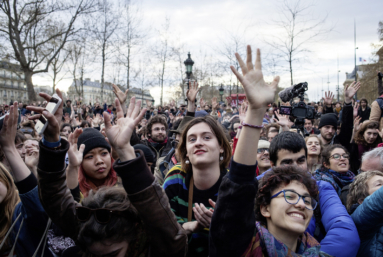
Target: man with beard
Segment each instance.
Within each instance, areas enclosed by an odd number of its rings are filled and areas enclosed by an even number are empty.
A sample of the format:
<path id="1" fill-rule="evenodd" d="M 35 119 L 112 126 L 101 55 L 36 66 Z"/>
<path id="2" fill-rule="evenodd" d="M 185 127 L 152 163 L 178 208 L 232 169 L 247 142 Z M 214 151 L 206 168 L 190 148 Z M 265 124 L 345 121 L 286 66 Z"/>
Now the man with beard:
<path id="1" fill-rule="evenodd" d="M 157 115 L 150 118 L 146 126 L 148 139 L 143 140 L 142 143 L 149 147 L 153 153 L 155 157 L 154 164 L 157 162 L 158 158 L 166 156 L 172 148 L 171 141 L 170 137 L 168 140 L 167 133 L 168 126 L 164 117 L 160 115 Z"/>
<path id="2" fill-rule="evenodd" d="M 309 119 L 305 119 L 304 128 L 305 136 L 307 136 L 311 134 L 320 134 L 320 131 L 317 129 L 313 127 L 314 120 Z"/>

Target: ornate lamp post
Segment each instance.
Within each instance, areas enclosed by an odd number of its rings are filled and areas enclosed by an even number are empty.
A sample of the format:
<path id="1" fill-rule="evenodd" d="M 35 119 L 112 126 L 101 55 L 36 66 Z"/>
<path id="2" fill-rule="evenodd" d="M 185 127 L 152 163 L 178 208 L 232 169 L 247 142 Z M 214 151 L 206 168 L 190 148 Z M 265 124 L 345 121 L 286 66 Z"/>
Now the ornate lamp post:
<path id="1" fill-rule="evenodd" d="M 224 92 L 223 84 L 222 83 L 219 89 L 219 93 L 221 98 L 221 102 L 223 102 L 223 99 L 222 99 Z"/>
<path id="2" fill-rule="evenodd" d="M 188 79 L 187 86 L 189 90 L 189 85 L 190 79 L 192 72 L 192 68 L 194 64 L 194 62 L 191 58 L 190 51 L 188 54 L 188 57 L 184 62 L 186 69 L 186 74 Z"/>

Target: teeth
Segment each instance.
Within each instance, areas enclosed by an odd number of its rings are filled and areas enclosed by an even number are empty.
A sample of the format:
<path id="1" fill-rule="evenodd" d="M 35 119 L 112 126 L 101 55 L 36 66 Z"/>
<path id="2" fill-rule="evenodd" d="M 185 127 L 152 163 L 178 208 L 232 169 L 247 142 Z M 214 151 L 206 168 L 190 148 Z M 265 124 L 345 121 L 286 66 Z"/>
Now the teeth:
<path id="1" fill-rule="evenodd" d="M 295 213 L 291 213 L 293 214 L 290 214 L 290 216 L 299 218 L 303 219 L 304 218 L 303 215 Z"/>

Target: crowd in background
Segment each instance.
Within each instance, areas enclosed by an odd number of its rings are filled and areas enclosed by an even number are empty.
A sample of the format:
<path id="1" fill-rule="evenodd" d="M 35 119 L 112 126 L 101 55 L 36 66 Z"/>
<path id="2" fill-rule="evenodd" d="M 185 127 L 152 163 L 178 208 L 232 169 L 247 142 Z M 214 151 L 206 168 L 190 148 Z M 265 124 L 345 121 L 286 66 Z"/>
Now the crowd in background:
<path id="1" fill-rule="evenodd" d="M 314 119 L 305 119 L 303 127 L 296 123 L 293 116 L 283 115 L 274 99 L 279 76 L 269 84 L 263 81 L 259 49 L 253 65 L 249 46 L 246 63 L 236 54 L 243 74 L 232 68 L 245 90 L 246 97 L 243 102 L 233 104 L 232 98 L 226 103 L 198 96 L 199 84 L 189 83 L 186 104 L 177 104 L 173 101 L 163 106 L 154 106 L 148 100 L 144 109 L 141 101 L 134 98 L 127 99 L 127 94 L 114 85 L 115 102 L 87 104 L 75 99 L 62 102 L 55 114 L 48 113 L 44 107 L 53 99 L 49 94 L 39 93 L 46 100 L 28 106 L 21 103 L 0 106 L 0 114 L 5 116 L 0 134 L 0 256 L 261 256 L 383 256 L 383 187 L 383 97 L 382 74 L 377 72 L 377 98 L 372 104 L 363 98 L 355 100 L 355 96 L 362 84 L 355 82 L 345 87 L 342 102 L 336 102 L 332 93 L 327 91 L 322 101 L 305 103 L 315 109 Z M 40 136 L 34 126 L 44 115 L 48 126 Z M 296 101 L 280 104 L 288 106 Z"/>

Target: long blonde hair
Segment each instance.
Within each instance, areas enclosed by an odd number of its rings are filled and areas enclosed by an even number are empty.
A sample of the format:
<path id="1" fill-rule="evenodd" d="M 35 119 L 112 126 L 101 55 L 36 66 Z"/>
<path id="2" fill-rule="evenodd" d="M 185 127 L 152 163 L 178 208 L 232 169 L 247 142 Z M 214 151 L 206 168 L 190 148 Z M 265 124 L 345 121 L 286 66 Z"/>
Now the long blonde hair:
<path id="1" fill-rule="evenodd" d="M 7 190 L 7 194 L 3 200 L 0 204 L 0 242 L 2 242 L 12 223 L 12 218 L 14 210 L 19 201 L 20 201 L 17 189 L 14 182 L 12 177 L 4 166 L 4 165 L 0 163 L 0 182 L 6 186 Z"/>

